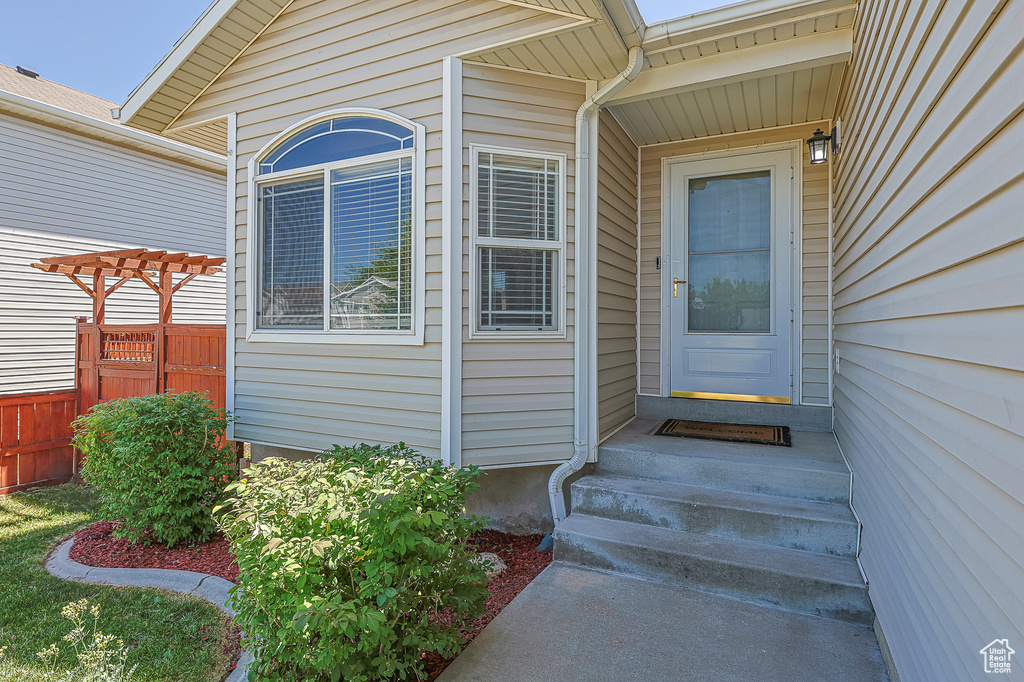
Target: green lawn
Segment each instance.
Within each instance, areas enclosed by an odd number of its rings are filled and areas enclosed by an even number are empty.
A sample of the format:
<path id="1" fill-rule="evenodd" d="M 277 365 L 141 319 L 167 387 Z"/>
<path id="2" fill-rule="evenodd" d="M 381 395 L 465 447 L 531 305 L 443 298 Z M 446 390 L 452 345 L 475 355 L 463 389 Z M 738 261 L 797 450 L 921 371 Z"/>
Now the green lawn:
<path id="1" fill-rule="evenodd" d="M 129 648 L 128 667 L 138 664 L 134 680 L 157 682 L 222 682 L 229 662 L 221 650 L 227 629 L 223 613 L 202 600 L 153 589 L 119 589 L 64 581 L 49 575 L 41 565 L 50 548 L 79 528 L 93 521 L 97 505 L 96 494 L 85 487 L 71 484 L 0 497 L 0 650 L 4 650 L 0 675 L 5 680 L 39 681 L 47 679 L 36 653 L 55 643 L 63 648 L 58 669 L 72 669 L 76 665 L 69 647 L 60 640 L 73 627 L 60 613 L 67 603 L 86 598 L 100 607 L 99 630 L 121 638 Z"/>

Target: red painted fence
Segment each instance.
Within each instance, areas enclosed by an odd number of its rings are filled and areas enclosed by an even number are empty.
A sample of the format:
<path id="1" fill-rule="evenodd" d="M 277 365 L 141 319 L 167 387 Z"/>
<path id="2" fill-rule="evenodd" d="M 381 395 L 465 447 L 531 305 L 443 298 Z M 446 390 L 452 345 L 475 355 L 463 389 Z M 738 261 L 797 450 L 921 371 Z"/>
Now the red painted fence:
<path id="1" fill-rule="evenodd" d="M 218 408 L 226 406 L 225 368 L 226 364 L 225 325 L 154 324 L 150 325 L 94 325 L 79 317 L 76 356 L 76 390 L 0 396 L 0 495 L 34 486 L 58 484 L 69 481 L 77 470 L 76 454 L 69 442 L 73 432 L 71 424 L 78 414 L 85 414 L 97 403 L 116 398 L 148 395 L 165 391 L 205 391 Z"/>
<path id="2" fill-rule="evenodd" d="M 32 486 L 48 485 L 66 482 L 72 477 L 74 470 L 74 451 L 70 444 L 72 433 L 71 423 L 76 417 L 76 390 L 22 394 L 0 397 L 0 494 L 6 494 Z"/>
<path id="3" fill-rule="evenodd" d="M 205 391 L 218 408 L 226 407 L 225 372 L 226 360 L 225 325 L 152 324 L 148 325 L 97 325 L 93 324 L 79 321 L 76 382 L 79 390 L 79 411 L 84 413 L 97 403 L 112 399 L 173 391 Z"/>

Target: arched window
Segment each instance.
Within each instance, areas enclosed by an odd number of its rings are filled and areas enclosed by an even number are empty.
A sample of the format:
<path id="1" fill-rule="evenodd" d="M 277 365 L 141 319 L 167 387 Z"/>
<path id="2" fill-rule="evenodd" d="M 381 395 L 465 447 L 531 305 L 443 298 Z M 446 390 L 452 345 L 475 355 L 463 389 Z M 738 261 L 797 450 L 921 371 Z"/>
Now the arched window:
<path id="1" fill-rule="evenodd" d="M 253 163 L 256 202 L 255 259 L 255 330 L 350 332 L 358 336 L 378 332 L 400 335 L 413 333 L 417 304 L 417 240 L 413 238 L 421 209 L 415 202 L 422 127 L 386 112 L 360 111 L 323 115 L 281 135 Z"/>

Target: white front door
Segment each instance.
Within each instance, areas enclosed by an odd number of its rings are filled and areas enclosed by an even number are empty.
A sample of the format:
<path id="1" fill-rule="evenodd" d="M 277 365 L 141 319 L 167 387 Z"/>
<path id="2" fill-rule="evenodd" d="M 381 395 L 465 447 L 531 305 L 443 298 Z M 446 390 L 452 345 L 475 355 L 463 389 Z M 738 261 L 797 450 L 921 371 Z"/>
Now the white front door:
<path id="1" fill-rule="evenodd" d="M 793 152 L 786 150 L 668 163 L 670 257 L 663 280 L 670 319 L 669 360 L 670 392 L 674 396 L 790 403 L 793 399 L 792 299 L 793 187 Z"/>

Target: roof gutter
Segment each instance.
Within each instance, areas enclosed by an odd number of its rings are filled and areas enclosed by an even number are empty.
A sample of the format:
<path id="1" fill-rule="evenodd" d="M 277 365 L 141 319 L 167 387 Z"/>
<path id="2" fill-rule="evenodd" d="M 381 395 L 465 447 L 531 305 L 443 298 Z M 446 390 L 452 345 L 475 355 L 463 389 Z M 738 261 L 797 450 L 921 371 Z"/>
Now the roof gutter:
<path id="1" fill-rule="evenodd" d="M 597 278 L 596 274 L 597 246 L 597 184 L 596 127 L 592 126 L 592 117 L 603 104 L 636 78 L 643 67 L 643 49 L 636 45 L 629 50 L 629 60 L 626 68 L 590 97 L 580 107 L 576 115 L 575 158 L 575 222 L 576 226 L 575 291 L 574 368 L 574 455 L 551 474 L 548 489 L 555 526 L 566 518 L 566 508 L 563 490 L 565 480 L 580 469 L 596 451 L 598 438 L 597 417 Z"/>

